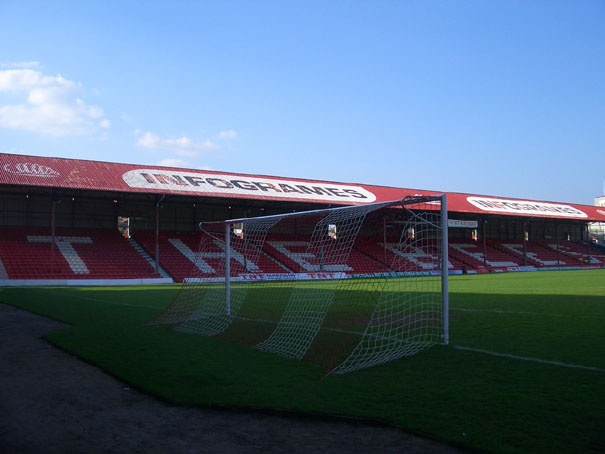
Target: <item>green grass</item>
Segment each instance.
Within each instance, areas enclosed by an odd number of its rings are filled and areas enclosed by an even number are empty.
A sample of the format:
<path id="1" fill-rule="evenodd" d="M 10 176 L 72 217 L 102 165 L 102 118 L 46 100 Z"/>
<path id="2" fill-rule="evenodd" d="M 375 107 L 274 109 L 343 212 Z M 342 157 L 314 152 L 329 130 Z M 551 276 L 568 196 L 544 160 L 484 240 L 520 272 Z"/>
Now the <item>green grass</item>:
<path id="1" fill-rule="evenodd" d="M 179 404 L 230 407 L 280 408 L 288 411 L 368 418 L 402 426 L 410 431 L 483 452 L 602 452 L 605 440 L 605 270 L 455 276 L 450 279 L 451 321 L 451 346 L 437 346 L 415 356 L 370 369 L 321 379 L 324 370 L 308 362 L 290 360 L 212 338 L 142 326 L 164 309 L 178 291 L 178 286 L 160 286 L 97 288 L 0 288 L 0 300 L 71 324 L 73 326 L 47 334 L 49 341 L 139 388 L 165 400 Z M 517 357 L 588 367 L 592 370 L 521 359 Z M 465 347 L 512 356 L 507 357 L 456 348 Z"/>

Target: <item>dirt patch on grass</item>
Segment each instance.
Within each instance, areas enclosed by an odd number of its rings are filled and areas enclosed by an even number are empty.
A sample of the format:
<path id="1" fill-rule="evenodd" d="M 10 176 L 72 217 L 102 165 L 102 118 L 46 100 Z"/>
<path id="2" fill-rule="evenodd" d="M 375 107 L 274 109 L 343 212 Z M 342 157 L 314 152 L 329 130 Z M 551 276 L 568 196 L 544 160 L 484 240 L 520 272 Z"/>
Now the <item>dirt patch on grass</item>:
<path id="1" fill-rule="evenodd" d="M 44 333 L 66 326 L 58 322 L 0 303 L 0 450 L 4 453 L 68 453 L 72 452 L 187 453 L 309 453 L 461 453 L 457 449 L 412 435 L 398 429 L 359 422 L 333 419 L 327 420 L 278 414 L 182 407 L 167 404 L 134 389 L 75 357 L 52 346 L 41 338 Z"/>

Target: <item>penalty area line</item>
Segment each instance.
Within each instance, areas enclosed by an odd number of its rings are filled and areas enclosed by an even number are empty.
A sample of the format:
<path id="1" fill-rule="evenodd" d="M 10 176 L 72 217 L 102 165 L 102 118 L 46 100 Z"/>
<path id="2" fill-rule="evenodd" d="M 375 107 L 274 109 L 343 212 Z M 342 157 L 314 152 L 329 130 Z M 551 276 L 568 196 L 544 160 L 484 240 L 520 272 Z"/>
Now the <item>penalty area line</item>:
<path id="1" fill-rule="evenodd" d="M 594 371 L 598 372 L 605 373 L 605 369 L 595 367 L 579 365 L 556 361 L 546 360 L 538 358 L 526 357 L 516 355 L 501 353 L 475 348 L 462 346 L 458 345 L 454 345 L 454 349 L 476 352 L 490 355 L 494 356 L 503 357 L 520 360 L 552 365 L 562 367 L 572 368 L 586 370 Z"/>

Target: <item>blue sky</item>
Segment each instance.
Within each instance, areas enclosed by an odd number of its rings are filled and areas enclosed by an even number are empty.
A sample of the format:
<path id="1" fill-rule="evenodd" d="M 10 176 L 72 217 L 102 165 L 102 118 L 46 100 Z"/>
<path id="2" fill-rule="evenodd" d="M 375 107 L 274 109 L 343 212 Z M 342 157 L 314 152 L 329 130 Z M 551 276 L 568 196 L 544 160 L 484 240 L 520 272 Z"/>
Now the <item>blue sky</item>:
<path id="1" fill-rule="evenodd" d="M 59 1 L 0 0 L 0 152 L 207 169 L 588 204 L 603 193 L 605 174 L 605 2 L 601 1 L 291 1 Z"/>

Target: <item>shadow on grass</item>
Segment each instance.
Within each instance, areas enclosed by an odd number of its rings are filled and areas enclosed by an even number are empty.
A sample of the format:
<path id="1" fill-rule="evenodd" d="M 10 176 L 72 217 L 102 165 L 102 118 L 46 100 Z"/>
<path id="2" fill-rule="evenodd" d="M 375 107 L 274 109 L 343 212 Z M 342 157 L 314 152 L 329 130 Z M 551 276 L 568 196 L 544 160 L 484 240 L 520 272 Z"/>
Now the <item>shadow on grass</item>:
<path id="1" fill-rule="evenodd" d="M 177 288 L 147 289 L 122 292 L 101 289 L 98 293 L 55 289 L 1 290 L 0 300 L 75 325 L 46 335 L 51 342 L 144 391 L 172 403 L 233 408 L 275 408 L 294 412 L 367 418 L 401 426 L 413 432 L 485 452 L 599 452 L 604 442 L 602 431 L 605 374 L 598 372 L 565 368 L 437 346 L 415 356 L 398 360 L 382 366 L 320 380 L 324 370 L 308 362 L 291 360 L 219 339 L 142 326 L 145 322 L 158 315 Z M 453 343 L 488 350 L 603 367 L 598 352 L 604 342 L 605 320 L 599 312 L 603 306 L 603 297 L 536 295 L 521 298 L 508 294 L 457 293 L 452 295 L 451 328 Z"/>

